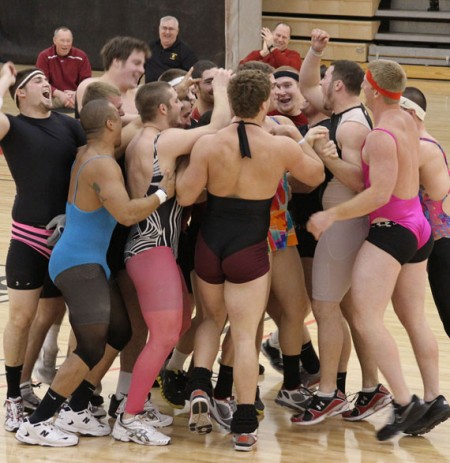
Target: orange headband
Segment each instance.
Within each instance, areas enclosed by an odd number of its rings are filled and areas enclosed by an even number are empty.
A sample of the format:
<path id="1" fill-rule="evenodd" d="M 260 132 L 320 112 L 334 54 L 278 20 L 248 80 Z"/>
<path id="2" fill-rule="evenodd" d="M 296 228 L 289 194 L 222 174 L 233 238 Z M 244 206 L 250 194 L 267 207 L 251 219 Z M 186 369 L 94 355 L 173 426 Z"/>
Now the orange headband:
<path id="1" fill-rule="evenodd" d="M 389 98 L 396 100 L 400 100 L 401 96 L 402 96 L 402 92 L 392 92 L 382 88 L 377 84 L 372 75 L 369 69 L 366 73 L 366 78 L 368 82 L 372 85 L 372 87 L 376 90 L 381 94 Z"/>

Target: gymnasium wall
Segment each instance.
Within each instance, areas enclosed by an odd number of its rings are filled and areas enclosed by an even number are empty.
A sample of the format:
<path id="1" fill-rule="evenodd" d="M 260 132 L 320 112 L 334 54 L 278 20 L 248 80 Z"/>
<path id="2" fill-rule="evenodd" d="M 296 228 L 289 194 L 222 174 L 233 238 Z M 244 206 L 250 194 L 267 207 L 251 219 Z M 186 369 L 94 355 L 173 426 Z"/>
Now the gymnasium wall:
<path id="1" fill-rule="evenodd" d="M 159 19 L 163 16 L 172 15 L 179 19 L 180 27 L 179 37 L 190 45 L 200 59 L 209 59 L 223 66 L 225 62 L 225 1 L 199 0 L 94 0 L 17 0 L 12 2 L 8 0 L 0 0 L 0 62 L 11 60 L 18 64 L 34 64 L 40 51 L 52 45 L 53 30 L 60 26 L 68 26 L 74 33 L 74 45 L 87 53 L 94 69 L 101 70 L 102 66 L 99 52 L 105 42 L 116 35 L 127 35 L 136 37 L 146 42 L 158 38 Z"/>

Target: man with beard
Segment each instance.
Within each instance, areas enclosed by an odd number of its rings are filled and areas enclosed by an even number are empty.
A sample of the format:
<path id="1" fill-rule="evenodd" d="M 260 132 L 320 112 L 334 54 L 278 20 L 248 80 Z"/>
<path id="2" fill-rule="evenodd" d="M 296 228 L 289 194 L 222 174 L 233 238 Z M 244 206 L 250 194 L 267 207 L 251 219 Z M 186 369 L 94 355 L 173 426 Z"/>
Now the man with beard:
<path id="1" fill-rule="evenodd" d="M 193 120 L 193 126 L 197 125 L 202 115 L 209 111 L 212 111 L 214 107 L 214 96 L 212 84 L 217 67 L 217 66 L 214 62 L 207 60 L 200 60 L 193 66 L 192 78 L 197 80 L 194 87 L 194 92 L 197 98 L 191 117 Z"/>
<path id="2" fill-rule="evenodd" d="M 7 62 L 0 71 L 0 94 L 2 98 L 8 88 L 20 112 L 18 116 L 6 115 L 0 111 L 0 143 L 17 189 L 12 215 L 12 235 L 6 263 L 6 271 L 10 311 L 3 338 L 7 388 L 5 429 L 11 432 L 17 430 L 23 419 L 23 406 L 20 390 L 20 380 L 30 327 L 35 316 L 42 288 L 48 274 L 48 264 L 52 249 L 47 244 L 47 238 L 53 233 L 44 227 L 53 217 L 64 213 L 69 183 L 70 171 L 78 147 L 84 145 L 85 138 L 78 121 L 66 115 L 52 112 L 51 87 L 44 73 L 36 68 L 26 69 L 17 73 L 13 63 Z M 51 297 L 60 297 L 61 293 L 53 285 Z"/>
<path id="3" fill-rule="evenodd" d="M 344 417 L 351 420 L 363 419 L 389 403 L 391 399 L 389 392 L 378 381 L 376 365 L 366 357 L 357 333 L 351 327 L 356 349 L 359 356 L 363 375 L 363 390 L 359 393 L 354 409 L 350 411 L 345 395 L 345 376 L 337 379 L 339 361 L 343 347 L 345 322 L 342 313 L 348 317 L 353 309 L 350 290 L 352 269 L 357 254 L 368 233 L 368 218 L 364 216 L 338 222 L 321 235 L 315 251 L 312 276 L 313 312 L 317 321 L 321 369 L 319 389 L 304 413 L 293 416 L 292 422 L 299 425 L 310 425 L 321 422 L 327 417 L 347 412 Z M 361 147 L 371 127 L 370 119 L 359 98 L 364 72 L 357 63 L 341 60 L 332 63 L 326 71 L 324 78 L 320 80 L 320 58 L 331 36 L 325 31 L 315 28 L 312 32 L 311 47 L 306 56 L 300 74 L 300 88 L 305 98 L 320 111 L 331 115 L 330 139 L 336 143 L 339 157 L 331 158 L 321 157 L 327 169 L 327 182 L 321 202 L 325 210 L 354 197 L 364 187 L 360 155 Z"/>

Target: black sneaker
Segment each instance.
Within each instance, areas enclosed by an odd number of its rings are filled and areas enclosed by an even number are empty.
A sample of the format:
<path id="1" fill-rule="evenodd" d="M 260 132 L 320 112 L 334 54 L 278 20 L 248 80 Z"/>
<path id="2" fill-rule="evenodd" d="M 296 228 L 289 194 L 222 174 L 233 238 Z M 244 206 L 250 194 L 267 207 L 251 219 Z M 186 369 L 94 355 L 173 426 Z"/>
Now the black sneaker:
<path id="1" fill-rule="evenodd" d="M 264 415 L 265 406 L 260 397 L 260 390 L 259 386 L 257 386 L 256 393 L 255 402 L 255 406 L 258 418 L 259 417 L 263 417 Z"/>
<path id="2" fill-rule="evenodd" d="M 269 361 L 271 365 L 274 369 L 280 373 L 283 373 L 283 362 L 282 355 L 280 350 L 276 348 L 271 346 L 268 339 L 261 344 L 261 351 L 263 354 Z"/>
<path id="3" fill-rule="evenodd" d="M 187 374 L 183 371 L 174 371 L 163 368 L 160 372 L 160 374 L 157 378 L 160 386 L 161 395 L 166 401 L 170 405 L 174 408 L 181 409 L 185 407 L 185 391 L 187 383 Z"/>
<path id="4" fill-rule="evenodd" d="M 404 430 L 405 434 L 420 435 L 427 433 L 433 429 L 434 427 L 450 418 L 450 407 L 445 397 L 440 395 L 430 402 L 425 402 L 428 408 L 425 414 L 411 426 Z"/>
<path id="5" fill-rule="evenodd" d="M 411 401 L 408 405 L 402 406 L 393 402 L 393 410 L 391 418 L 389 422 L 377 432 L 376 436 L 379 441 L 385 441 L 404 431 L 416 423 L 427 411 L 429 407 L 420 399 L 415 395 L 413 395 Z"/>

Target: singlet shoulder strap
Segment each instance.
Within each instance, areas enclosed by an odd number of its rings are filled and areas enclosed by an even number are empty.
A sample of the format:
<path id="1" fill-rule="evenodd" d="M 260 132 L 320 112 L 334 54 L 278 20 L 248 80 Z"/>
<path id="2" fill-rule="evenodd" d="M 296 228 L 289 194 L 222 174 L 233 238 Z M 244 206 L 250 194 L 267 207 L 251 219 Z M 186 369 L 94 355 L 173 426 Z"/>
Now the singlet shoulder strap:
<path id="1" fill-rule="evenodd" d="M 387 134 L 391 137 L 392 137 L 396 144 L 397 146 L 397 140 L 394 134 L 388 130 L 380 127 L 375 127 L 377 128 L 372 129 L 372 131 L 379 131 L 383 132 Z"/>
<path id="2" fill-rule="evenodd" d="M 75 182 L 75 186 L 73 196 L 72 203 L 76 203 L 75 202 L 78 186 L 78 180 L 81 173 L 81 172 L 88 163 L 96 159 L 101 158 L 111 158 L 111 156 L 105 155 L 99 155 L 89 159 L 86 161 L 80 166 L 76 175 Z"/>
<path id="3" fill-rule="evenodd" d="M 432 139 L 425 137 L 420 137 L 420 140 L 432 143 L 436 145 L 439 148 L 443 155 L 445 162 L 448 168 L 448 162 L 444 150 L 440 144 L 436 141 Z"/>

